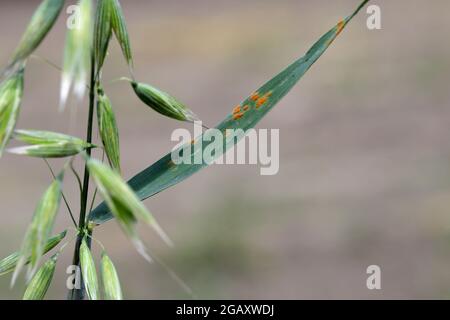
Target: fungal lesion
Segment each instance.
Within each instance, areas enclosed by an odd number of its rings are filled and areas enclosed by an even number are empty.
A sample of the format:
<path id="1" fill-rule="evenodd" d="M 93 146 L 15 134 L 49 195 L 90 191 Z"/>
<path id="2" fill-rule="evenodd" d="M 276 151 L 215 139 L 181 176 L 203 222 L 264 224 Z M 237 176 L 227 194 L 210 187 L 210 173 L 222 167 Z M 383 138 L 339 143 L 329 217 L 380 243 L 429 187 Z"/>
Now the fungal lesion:
<path id="1" fill-rule="evenodd" d="M 252 101 L 255 101 L 256 102 L 259 98 L 260 97 L 258 92 L 254 92 L 250 97 L 251 102 Z"/>
<path id="2" fill-rule="evenodd" d="M 267 102 L 271 96 L 272 95 L 272 91 L 269 91 L 261 97 L 256 100 L 256 104 L 255 105 L 256 109 L 260 108 L 262 106 L 267 103 Z"/>
<path id="3" fill-rule="evenodd" d="M 338 36 L 343 30 L 345 26 L 345 22 L 344 20 L 340 20 L 337 25 L 337 26 L 336 36 Z"/>
<path id="4" fill-rule="evenodd" d="M 268 92 L 262 95 L 258 92 L 253 93 L 248 99 L 250 104 L 246 104 L 242 106 L 241 105 L 237 105 L 237 106 L 233 108 L 232 115 L 233 120 L 238 120 L 242 118 L 246 112 L 250 110 L 251 106 L 251 104 L 255 104 L 255 109 L 261 108 L 260 107 L 267 103 L 272 94 L 272 91 L 268 91 Z"/>

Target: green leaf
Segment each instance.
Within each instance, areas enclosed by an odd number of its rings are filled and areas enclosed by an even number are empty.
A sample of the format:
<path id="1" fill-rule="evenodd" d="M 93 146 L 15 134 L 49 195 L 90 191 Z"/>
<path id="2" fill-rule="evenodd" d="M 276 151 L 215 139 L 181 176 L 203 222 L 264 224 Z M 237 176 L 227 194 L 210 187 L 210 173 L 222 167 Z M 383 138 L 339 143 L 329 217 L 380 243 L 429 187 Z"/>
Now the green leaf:
<path id="1" fill-rule="evenodd" d="M 224 132 L 228 129 L 241 129 L 245 131 L 253 127 L 283 98 L 309 69 L 322 55 L 349 22 L 369 0 L 365 0 L 360 5 L 351 15 L 341 21 L 317 41 L 306 54 L 269 81 L 247 98 L 224 119 L 216 128 Z M 208 165 L 207 163 L 199 164 L 173 164 L 172 159 L 172 153 L 169 153 L 154 164 L 138 174 L 129 181 L 129 185 L 136 193 L 141 200 L 148 198 L 184 180 Z M 101 224 L 115 217 L 110 211 L 105 203 L 102 203 L 90 213 L 89 218 L 93 223 Z M 224 143 L 228 149 L 237 143 L 236 139 L 229 140 L 224 133 Z M 210 145 L 203 142 L 202 151 Z M 184 149 L 184 145 L 178 149 Z M 221 154 L 215 154 L 216 158 Z M 196 156 L 192 152 L 192 157 Z"/>
<path id="2" fill-rule="evenodd" d="M 112 108 L 111 103 L 109 99 L 103 92 L 100 88 L 98 91 L 97 116 L 99 133 L 108 159 L 111 166 L 120 173 L 121 172 L 120 161 L 120 157 L 119 134 L 115 116 L 114 112 Z"/>
<path id="3" fill-rule="evenodd" d="M 43 300 L 47 292 L 52 280 L 54 274 L 59 253 L 57 253 L 49 259 L 38 271 L 32 279 L 28 285 L 23 297 L 23 300 Z"/>
<path id="4" fill-rule="evenodd" d="M 107 205 L 123 230 L 133 243 L 138 251 L 148 260 L 150 260 L 149 256 L 146 254 L 145 249 L 138 237 L 135 228 L 138 219 L 152 227 L 158 234 L 168 245 L 173 245 L 169 238 L 151 214 L 139 200 L 135 194 L 117 172 L 97 160 L 88 157 L 86 160 L 87 167 Z"/>
<path id="5" fill-rule="evenodd" d="M 7 150 L 8 152 L 20 155 L 24 155 L 43 158 L 58 158 L 72 156 L 77 154 L 88 148 L 96 147 L 92 144 L 90 144 L 81 139 L 63 134 L 46 131 L 30 130 L 16 130 L 14 133 L 14 139 L 30 144 L 29 146 L 18 147 Z"/>
<path id="6" fill-rule="evenodd" d="M 101 267 L 102 280 L 104 296 L 105 300 L 123 300 L 123 296 L 118 275 L 114 265 L 110 258 L 109 258 L 105 252 L 102 252 Z"/>
<path id="7" fill-rule="evenodd" d="M 112 33 L 112 25 L 111 20 L 113 8 L 112 0 L 102 0 L 97 2 L 96 15 L 94 31 L 94 54 L 96 66 L 96 74 L 98 77 L 100 73 L 103 66 L 108 49 L 109 43 Z"/>
<path id="8" fill-rule="evenodd" d="M 35 211 L 31 224 L 28 228 L 20 251 L 20 255 L 12 279 L 12 285 L 14 284 L 20 272 L 26 263 L 29 261 L 28 276 L 28 280 L 32 277 L 36 270 L 39 261 L 45 252 L 45 248 L 53 228 L 56 216 L 59 208 L 61 197 L 61 188 L 63 176 L 63 172 L 61 172 L 46 191 L 40 201 Z"/>
<path id="9" fill-rule="evenodd" d="M 14 271 L 15 268 L 20 257 L 20 252 L 14 252 L 12 254 L 0 261 L 0 276 L 5 275 L 13 271 Z M 44 254 L 48 252 L 58 245 L 65 236 L 67 231 L 63 231 L 63 232 L 50 238 L 45 245 Z M 26 264 L 30 263 L 31 257 L 32 256 L 29 256 L 26 260 Z"/>
<path id="10" fill-rule="evenodd" d="M 19 44 L 13 56 L 11 65 L 13 65 L 20 61 L 25 60 L 39 45 L 45 37 L 56 21 L 64 4 L 64 0 L 44 0 L 35 11 Z"/>
<path id="11" fill-rule="evenodd" d="M 82 243 L 80 247 L 80 262 L 83 279 L 88 297 L 91 300 L 99 300 L 98 280 L 94 260 L 90 250 L 86 243 L 86 239 L 83 237 Z"/>
<path id="12" fill-rule="evenodd" d="M 87 85 L 87 78 L 90 62 L 91 45 L 93 34 L 92 30 L 93 22 L 92 0 L 79 0 L 78 5 L 79 11 L 75 26 L 68 28 L 65 45 L 60 97 L 60 110 L 64 109 L 70 90 L 73 84 L 73 90 L 76 96 L 81 100 L 85 93 Z"/>
<path id="13" fill-rule="evenodd" d="M 23 91 L 23 69 L 22 69 L 4 81 L 0 86 L 0 158 L 11 137 L 19 115 L 20 107 Z"/>
<path id="14" fill-rule="evenodd" d="M 133 81 L 131 83 L 134 90 L 139 99 L 148 106 L 157 112 L 161 114 L 176 120 L 192 122 L 198 120 L 198 117 L 190 110 L 175 98 L 170 95 L 169 94 L 149 85 Z"/>
<path id="15" fill-rule="evenodd" d="M 130 43 L 129 37 L 125 20 L 121 6 L 118 0 L 112 0 L 112 9 L 111 20 L 112 28 L 119 43 L 121 47 L 123 54 L 127 61 L 129 67 L 132 72 L 133 65 L 133 61 Z"/>

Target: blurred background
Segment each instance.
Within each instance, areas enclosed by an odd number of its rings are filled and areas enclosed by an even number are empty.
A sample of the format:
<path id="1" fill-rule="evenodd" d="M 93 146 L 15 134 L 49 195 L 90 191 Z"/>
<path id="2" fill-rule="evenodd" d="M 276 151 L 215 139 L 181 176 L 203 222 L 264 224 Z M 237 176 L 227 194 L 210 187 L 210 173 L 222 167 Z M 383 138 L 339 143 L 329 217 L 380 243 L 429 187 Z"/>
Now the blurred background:
<path id="1" fill-rule="evenodd" d="M 212 166 L 145 202 L 177 245 L 174 249 L 166 248 L 148 227 L 139 228 L 147 246 L 188 284 L 199 298 L 216 299 L 391 298 L 450 298 L 450 89 L 449 1 L 376 0 L 382 11 L 382 30 L 367 30 L 365 10 L 358 15 L 327 52 L 282 102 L 259 124 L 257 128 L 280 128 L 280 170 L 276 176 L 260 176 L 258 166 Z M 168 91 L 190 106 L 209 126 L 216 124 L 241 100 L 302 54 L 324 33 L 359 4 L 359 0 L 313 1 L 291 0 L 178 0 L 122 1 L 134 52 L 137 79 Z M 127 83 L 114 83 L 105 87 L 116 111 L 120 132 L 124 177 L 129 178 L 167 153 L 176 144 L 169 139 L 172 131 L 181 126 L 192 130 L 191 126 L 163 118 L 138 101 Z M 18 249 L 37 202 L 52 179 L 43 161 L 5 154 L 0 162 L 0 257 Z M 60 81 L 60 73 L 39 60 L 30 60 L 27 67 L 24 99 L 18 128 L 52 130 L 84 137 L 88 101 L 78 104 L 73 98 L 64 113 L 57 113 Z M 105 245 L 119 272 L 125 297 L 129 299 L 190 298 L 159 264 L 149 264 L 136 253 L 115 222 L 111 221 L 97 229 L 94 236 Z M 4 1 L 0 1 L 0 65 L 6 64 L 39 1 Z M 62 13 L 56 25 L 36 53 L 61 66 L 67 14 Z M 73 241 L 61 259 L 47 298 L 65 299 L 66 268 L 72 260 Z M 128 75 L 119 47 L 114 39 L 105 68 L 104 80 Z M 10 276 L 0 277 L 0 299 L 20 298 L 23 292 L 23 282 L 9 290 Z M 381 290 L 368 290 L 366 269 L 370 264 L 381 267 Z M 77 213 L 78 190 L 73 176 L 67 174 L 64 189 L 73 208 Z M 62 206 L 55 232 L 71 225 L 66 210 Z M 62 162 L 51 161 L 56 170 Z M 94 246 L 97 258 L 101 252 Z"/>

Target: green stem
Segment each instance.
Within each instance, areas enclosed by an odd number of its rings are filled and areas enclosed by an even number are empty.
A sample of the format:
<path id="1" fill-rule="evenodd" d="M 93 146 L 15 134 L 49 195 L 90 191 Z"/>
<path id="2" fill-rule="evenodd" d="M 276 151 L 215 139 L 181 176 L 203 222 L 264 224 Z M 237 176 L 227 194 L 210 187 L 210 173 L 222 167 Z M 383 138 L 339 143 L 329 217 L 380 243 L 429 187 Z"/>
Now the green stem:
<path id="1" fill-rule="evenodd" d="M 80 248 L 86 227 L 86 216 L 88 197 L 90 175 L 87 167 L 85 164 L 83 184 L 80 206 L 80 211 L 78 227 L 80 231 L 79 235 L 78 235 L 73 258 L 73 265 L 79 266 L 79 256 Z M 95 100 L 95 64 L 94 55 L 91 53 L 91 70 L 90 75 L 89 98 L 89 110 L 86 140 L 88 143 L 92 143 L 93 119 Z M 83 300 L 85 295 L 83 282 L 81 284 L 81 288 L 77 289 L 75 288 L 69 291 L 68 299 L 73 300 Z M 87 149 L 87 155 L 91 157 L 91 149 Z"/>

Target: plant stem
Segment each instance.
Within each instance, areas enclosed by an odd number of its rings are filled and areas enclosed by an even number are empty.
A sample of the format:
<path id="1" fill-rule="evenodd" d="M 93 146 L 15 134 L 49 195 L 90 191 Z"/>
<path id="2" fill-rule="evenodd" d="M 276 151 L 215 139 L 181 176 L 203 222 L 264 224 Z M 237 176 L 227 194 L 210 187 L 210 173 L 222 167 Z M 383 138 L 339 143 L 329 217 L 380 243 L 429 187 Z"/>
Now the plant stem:
<path id="1" fill-rule="evenodd" d="M 80 204 L 80 212 L 78 226 L 80 232 L 77 238 L 73 259 L 73 265 L 79 266 L 79 253 L 82 240 L 85 234 L 84 233 L 86 226 L 86 215 L 89 186 L 89 181 L 90 175 L 87 167 L 85 164 L 84 173 L 83 185 Z M 89 113 L 88 117 L 86 141 L 88 143 L 92 143 L 93 116 L 95 101 L 95 64 L 94 55 L 91 53 L 91 68 L 90 75 L 89 98 Z M 73 300 L 84 300 L 84 286 L 80 278 L 81 285 L 80 289 L 75 288 L 69 291 L 68 299 Z M 87 149 L 87 155 L 91 157 L 91 149 Z"/>

